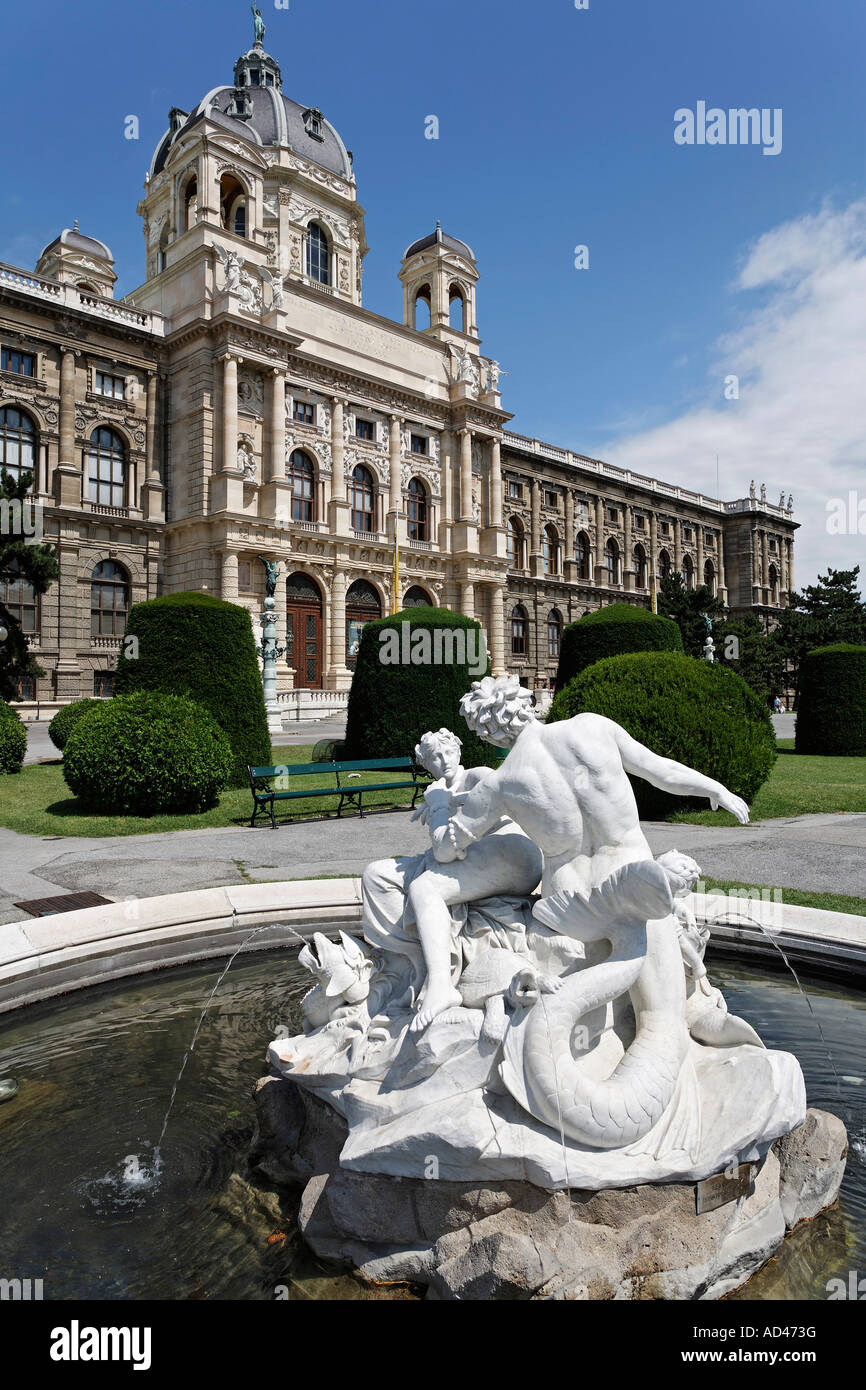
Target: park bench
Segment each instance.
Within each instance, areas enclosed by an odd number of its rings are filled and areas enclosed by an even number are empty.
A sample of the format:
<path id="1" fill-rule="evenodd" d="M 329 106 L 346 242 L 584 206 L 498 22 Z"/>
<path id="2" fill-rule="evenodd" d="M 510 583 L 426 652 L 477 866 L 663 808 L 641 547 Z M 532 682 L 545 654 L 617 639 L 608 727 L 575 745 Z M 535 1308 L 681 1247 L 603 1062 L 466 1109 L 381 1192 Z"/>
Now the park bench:
<path id="1" fill-rule="evenodd" d="M 276 828 L 274 812 L 276 801 L 339 795 L 337 818 L 341 817 L 344 805 L 354 806 L 363 817 L 363 795 L 367 792 L 413 788 L 412 806 L 429 781 L 423 770 L 417 769 L 411 757 L 364 760 L 320 762 L 296 765 L 248 766 L 254 808 L 250 823 L 253 827 L 261 810 L 269 811 L 272 829 Z M 334 778 L 328 786 L 303 787 L 303 779 L 322 775 Z M 365 784 L 356 779 L 367 773 L 381 773 L 388 778 Z M 398 772 L 406 775 L 396 781 Z"/>

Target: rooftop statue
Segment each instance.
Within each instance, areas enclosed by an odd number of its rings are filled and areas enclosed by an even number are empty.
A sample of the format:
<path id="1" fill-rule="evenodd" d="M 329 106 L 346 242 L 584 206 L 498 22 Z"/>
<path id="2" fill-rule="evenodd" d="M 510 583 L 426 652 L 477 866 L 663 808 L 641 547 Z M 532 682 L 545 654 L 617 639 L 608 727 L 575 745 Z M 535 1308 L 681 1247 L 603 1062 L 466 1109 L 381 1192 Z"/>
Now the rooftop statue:
<path id="1" fill-rule="evenodd" d="M 254 18 L 254 36 L 256 45 L 261 45 L 265 36 L 266 28 L 260 11 L 253 0 L 251 8 Z"/>

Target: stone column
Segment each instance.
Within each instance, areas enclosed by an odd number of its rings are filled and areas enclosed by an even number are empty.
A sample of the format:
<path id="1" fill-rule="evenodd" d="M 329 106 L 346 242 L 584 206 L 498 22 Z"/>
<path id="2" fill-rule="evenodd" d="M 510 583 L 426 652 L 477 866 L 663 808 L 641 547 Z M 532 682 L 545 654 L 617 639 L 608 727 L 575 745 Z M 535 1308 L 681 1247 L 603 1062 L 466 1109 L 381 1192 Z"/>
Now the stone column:
<path id="1" fill-rule="evenodd" d="M 504 612 L 503 608 L 504 588 L 500 585 L 492 585 L 490 589 L 489 653 L 493 676 L 506 675 L 505 641 L 504 628 Z"/>
<path id="2" fill-rule="evenodd" d="M 657 574 L 658 550 L 657 517 L 653 510 L 650 515 L 649 534 L 649 544 L 650 548 L 649 563 L 649 575 L 652 581 L 656 578 Z"/>
<path id="3" fill-rule="evenodd" d="M 228 353 L 223 359 L 222 434 L 222 471 L 235 470 L 237 466 L 238 411 L 237 405 L 238 359 Z"/>
<path id="4" fill-rule="evenodd" d="M 704 537 L 703 524 L 699 522 L 696 529 L 696 565 L 697 569 L 696 582 L 696 587 L 702 586 L 704 582 L 704 564 L 705 560 L 704 551 Z"/>
<path id="5" fill-rule="evenodd" d="M 401 419 L 393 414 L 390 418 L 389 445 L 389 513 L 399 514 L 402 510 L 402 446 Z"/>
<path id="6" fill-rule="evenodd" d="M 634 571 L 632 525 L 631 508 L 627 502 L 622 505 L 624 529 L 623 585 L 626 590 L 633 591 L 636 586 L 636 577 Z"/>
<path id="7" fill-rule="evenodd" d="M 682 525 L 679 517 L 674 517 L 673 522 L 674 554 L 674 568 L 681 573 L 682 569 L 683 552 L 682 545 Z"/>
<path id="8" fill-rule="evenodd" d="M 794 542 L 792 537 L 788 537 L 784 543 L 787 551 L 787 560 L 788 590 L 793 591 L 795 587 L 794 574 Z"/>
<path id="9" fill-rule="evenodd" d="M 332 399 L 331 428 L 331 454 L 332 466 L 330 496 L 328 507 L 328 518 L 329 528 L 332 534 L 348 535 L 350 531 L 350 507 L 348 501 L 345 468 L 344 401 L 335 395 Z"/>
<path id="10" fill-rule="evenodd" d="M 234 603 L 238 603 L 238 556 L 236 552 L 226 550 L 222 552 L 221 563 L 221 588 L 220 595 L 223 600 Z"/>
<path id="11" fill-rule="evenodd" d="M 440 442 L 440 465 L 441 521 L 443 525 L 450 524 L 453 519 L 453 474 L 452 469 L 454 441 L 455 437 L 453 431 L 443 431 Z"/>
<path id="12" fill-rule="evenodd" d="M 717 533 L 717 563 L 718 575 L 717 579 L 718 595 L 723 603 L 727 603 L 727 589 L 725 572 L 724 551 L 724 533 L 721 527 Z"/>
<path id="13" fill-rule="evenodd" d="M 265 482 L 286 479 L 285 443 L 286 438 L 285 427 L 285 380 L 281 368 L 273 368 L 271 381 L 270 420 L 270 447 L 267 456 L 265 475 Z"/>
<path id="14" fill-rule="evenodd" d="M 573 561 L 575 556 L 575 508 L 574 495 L 570 487 L 566 487 L 565 494 L 565 559 Z"/>
<path id="15" fill-rule="evenodd" d="M 768 534 L 766 528 L 761 533 L 761 570 L 762 602 L 767 602 L 769 599 L 769 571 L 768 548 Z"/>
<path id="16" fill-rule="evenodd" d="M 459 520 L 473 522 L 472 477 L 472 431 L 466 428 L 459 431 L 460 445 L 460 479 Z"/>
<path id="17" fill-rule="evenodd" d="M 501 457 L 501 447 L 499 437 L 494 437 L 490 444 L 490 512 L 489 523 L 491 527 L 500 527 L 503 523 Z"/>
<path id="18" fill-rule="evenodd" d="M 81 466 L 76 460 L 75 429 L 76 349 L 63 346 L 61 350 L 60 386 L 59 459 L 54 482 L 54 497 L 58 504 L 77 507 L 81 504 L 82 495 L 87 496 L 87 481 L 82 482 Z"/>
<path id="19" fill-rule="evenodd" d="M 604 499 L 597 496 L 595 503 L 596 516 L 595 527 L 595 583 L 600 586 L 606 584 L 604 537 Z"/>
<path id="20" fill-rule="evenodd" d="M 348 582 L 345 570 L 338 559 L 334 572 L 332 581 L 329 618 L 329 661 L 325 680 L 326 688 L 336 690 L 347 690 L 351 684 L 352 673 L 345 664 L 346 644 L 346 595 Z"/>
<path id="21" fill-rule="evenodd" d="M 475 615 L 474 592 L 474 584 L 471 582 L 461 582 L 461 611 L 466 617 L 474 619 Z"/>

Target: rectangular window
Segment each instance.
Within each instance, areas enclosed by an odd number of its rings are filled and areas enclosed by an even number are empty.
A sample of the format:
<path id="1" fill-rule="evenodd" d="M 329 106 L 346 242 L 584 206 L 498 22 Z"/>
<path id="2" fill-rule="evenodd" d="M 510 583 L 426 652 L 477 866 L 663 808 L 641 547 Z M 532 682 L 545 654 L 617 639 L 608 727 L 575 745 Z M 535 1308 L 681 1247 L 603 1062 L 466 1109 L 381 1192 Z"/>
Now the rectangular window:
<path id="1" fill-rule="evenodd" d="M 375 442 L 375 423 L 370 420 L 360 418 L 356 418 L 355 425 L 355 433 L 357 438 L 361 440 Z"/>
<path id="2" fill-rule="evenodd" d="M 683 541 L 691 542 L 693 537 L 692 534 L 692 527 L 688 526 L 683 526 Z"/>
<path id="3" fill-rule="evenodd" d="M 508 488 L 508 496 L 510 500 L 521 500 L 523 495 L 523 488 L 521 483 L 513 481 L 509 481 Z"/>
<path id="4" fill-rule="evenodd" d="M 101 395 L 115 399 L 125 399 L 125 378 L 102 372 L 96 370 L 95 377 L 95 390 Z"/>
<path id="5" fill-rule="evenodd" d="M 670 536 L 670 522 L 663 520 L 661 520 L 658 527 L 660 535 L 666 537 Z"/>
<path id="6" fill-rule="evenodd" d="M 606 512 L 607 522 L 614 524 L 618 523 L 619 517 L 619 510 L 615 507 L 607 507 Z"/>
<path id="7" fill-rule="evenodd" d="M 704 543 L 707 548 L 713 548 L 715 544 L 715 537 L 713 532 L 707 531 L 704 534 Z"/>
<path id="8" fill-rule="evenodd" d="M 559 494 L 555 491 L 547 490 L 545 493 L 545 505 L 551 508 L 558 508 L 559 502 Z"/>
<path id="9" fill-rule="evenodd" d="M 642 531 L 646 529 L 646 520 L 644 516 L 636 514 L 634 517 L 634 528 Z"/>
<path id="10" fill-rule="evenodd" d="M 296 400 L 293 403 L 293 419 L 299 422 L 312 425 L 315 421 L 315 407 L 311 404 Z"/>
<path id="11" fill-rule="evenodd" d="M 30 377 L 35 376 L 35 355 L 14 349 L 3 347 L 0 356 L 0 364 L 2 364 L 2 370 Z"/>
<path id="12" fill-rule="evenodd" d="M 428 453 L 428 437 L 411 434 L 411 452 L 416 455 L 426 456 Z"/>
<path id="13" fill-rule="evenodd" d="M 99 698 L 109 698 L 113 696 L 114 680 L 114 671 L 95 671 L 93 674 L 93 696 Z"/>

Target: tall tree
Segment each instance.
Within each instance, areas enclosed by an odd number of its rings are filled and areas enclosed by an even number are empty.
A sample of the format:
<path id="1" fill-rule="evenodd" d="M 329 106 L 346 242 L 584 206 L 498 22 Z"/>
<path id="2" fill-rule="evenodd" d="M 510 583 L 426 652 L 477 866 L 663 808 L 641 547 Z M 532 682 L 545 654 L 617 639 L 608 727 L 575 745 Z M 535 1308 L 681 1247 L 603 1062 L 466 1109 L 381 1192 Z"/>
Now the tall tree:
<path id="1" fill-rule="evenodd" d="M 34 543 L 32 526 L 33 504 L 28 495 L 33 479 L 32 473 L 23 473 L 16 479 L 4 467 L 0 471 L 0 574 L 31 583 L 37 595 L 43 595 L 60 573 L 54 548 L 41 542 Z M 17 699 L 20 680 L 25 676 L 38 676 L 45 674 L 29 649 L 28 640 L 18 620 L 0 598 L 0 626 L 8 634 L 0 644 L 0 698 L 7 701 Z"/>
<path id="2" fill-rule="evenodd" d="M 717 645 L 721 631 L 720 625 L 724 612 L 724 606 L 706 585 L 690 589 L 686 588 L 683 577 L 677 570 L 662 578 L 658 595 L 658 613 L 676 622 L 680 628 L 685 653 L 695 657 L 702 656 L 707 633 L 704 615 L 710 618 L 713 625 L 713 639 Z"/>
<path id="3" fill-rule="evenodd" d="M 722 625 L 721 640 L 717 647 L 717 657 L 743 677 L 755 692 L 768 706 L 772 706 L 773 697 L 787 692 L 789 683 L 785 656 L 774 631 L 769 634 L 756 613 L 749 612 L 739 619 L 728 618 Z"/>
<path id="4" fill-rule="evenodd" d="M 802 657 L 808 650 L 838 642 L 866 644 L 866 606 L 858 587 L 859 565 L 848 571 L 828 570 L 825 575 L 819 575 L 817 584 L 808 586 L 801 592 L 791 591 L 788 607 L 782 610 L 778 625 L 771 636 L 787 664 L 790 683 L 797 693 L 799 682 L 799 668 Z"/>

